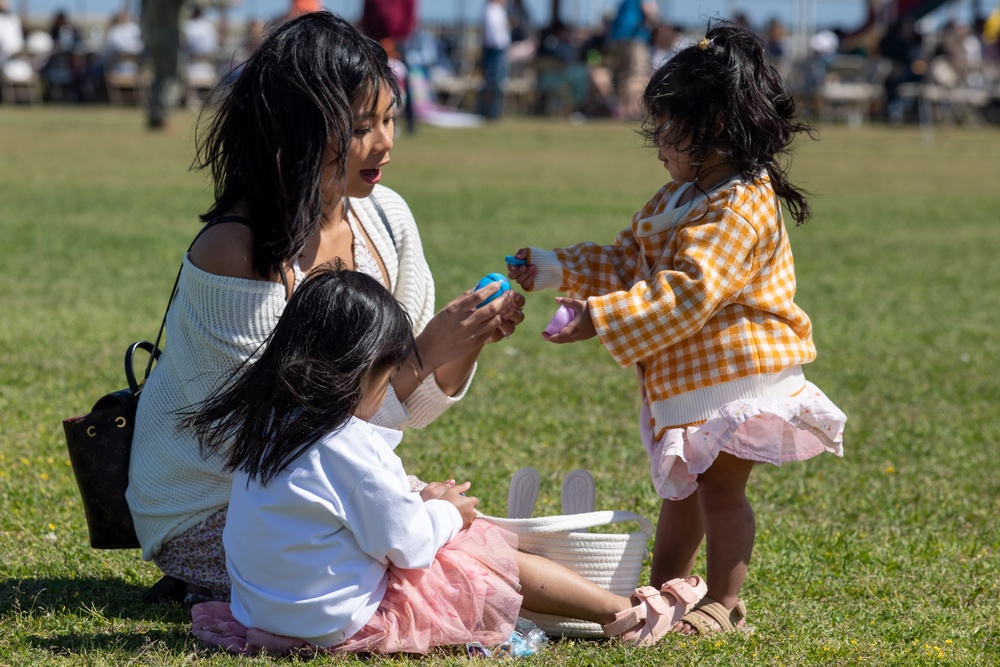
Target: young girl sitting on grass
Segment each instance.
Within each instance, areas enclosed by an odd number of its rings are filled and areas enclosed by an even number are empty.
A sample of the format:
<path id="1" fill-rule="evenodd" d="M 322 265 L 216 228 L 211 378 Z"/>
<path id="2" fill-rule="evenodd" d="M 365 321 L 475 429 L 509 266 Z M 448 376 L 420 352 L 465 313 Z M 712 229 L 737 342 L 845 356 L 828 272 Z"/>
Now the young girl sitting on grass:
<path id="1" fill-rule="evenodd" d="M 641 391 L 640 436 L 650 457 L 652 481 L 662 501 L 651 568 L 652 585 L 689 574 L 703 539 L 707 539 L 707 596 L 675 627 L 678 632 L 709 634 L 742 626 L 746 611 L 740 597 L 755 539 L 755 517 L 745 491 L 754 464 L 805 460 L 827 450 L 841 456 L 844 415 L 804 374 L 801 366 L 816 359 L 810 319 L 794 301 L 796 284 L 792 256 L 781 210 L 781 199 L 799 224 L 811 213 L 803 193 L 790 183 L 781 160 L 797 134 L 810 128 L 794 121 L 794 103 L 756 35 L 732 25 L 716 24 L 699 43 L 680 52 L 654 73 L 644 92 L 645 133 L 671 177 L 609 246 L 585 243 L 549 251 L 525 247 L 515 254 L 528 265 L 508 267 L 509 275 L 526 288 L 556 288 L 573 296 L 556 300 L 577 312 L 574 320 L 546 339 L 561 344 L 597 337 L 620 365 L 637 367 Z"/>
<path id="2" fill-rule="evenodd" d="M 184 418 L 182 427 L 194 431 L 207 453 L 222 453 L 235 476 L 223 539 L 232 586 L 232 602 L 206 602 L 192 606 L 193 633 L 202 640 L 237 653 L 341 652 L 424 653 L 434 646 L 472 642 L 499 644 L 509 639 L 520 608 L 605 624 L 607 634 L 635 644 L 653 644 L 704 594 L 704 584 L 696 577 L 671 582 L 661 590 L 640 587 L 630 599 L 611 593 L 551 561 L 515 550 L 516 536 L 476 517 L 477 498 L 465 495 L 470 483 L 431 483 L 419 493 L 412 492 L 400 459 L 393 453 L 402 433 L 368 423 L 382 405 L 390 378 L 414 351 L 415 343 L 408 314 L 385 288 L 364 274 L 335 268 L 312 274 L 293 295 L 257 361 L 243 365 L 235 379 Z"/>

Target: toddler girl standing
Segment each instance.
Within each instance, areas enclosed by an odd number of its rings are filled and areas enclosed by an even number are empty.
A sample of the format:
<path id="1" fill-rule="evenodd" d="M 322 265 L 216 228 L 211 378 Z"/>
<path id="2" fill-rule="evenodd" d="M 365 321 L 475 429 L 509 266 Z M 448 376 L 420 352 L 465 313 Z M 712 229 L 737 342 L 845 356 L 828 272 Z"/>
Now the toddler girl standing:
<path id="1" fill-rule="evenodd" d="M 516 536 L 474 517 L 478 499 L 465 495 L 470 483 L 434 483 L 414 494 L 395 450 L 402 433 L 367 422 L 381 407 L 392 375 L 414 354 L 415 344 L 409 317 L 389 292 L 367 275 L 345 270 L 327 270 L 311 275 L 295 292 L 256 362 L 244 364 L 236 378 L 182 421 L 183 427 L 194 431 L 206 452 L 222 454 L 235 474 L 223 538 L 233 602 L 206 602 L 192 606 L 193 634 L 236 653 L 311 651 L 425 653 L 433 646 L 471 642 L 498 644 L 508 640 L 522 604 L 528 610 L 604 623 L 608 634 L 632 643 L 654 643 L 704 592 L 704 582 L 694 577 L 669 582 L 662 590 L 639 588 L 631 600 L 605 590 L 550 560 L 516 551 Z"/>
<path id="2" fill-rule="evenodd" d="M 841 456 L 844 414 L 803 375 L 802 366 L 816 358 L 809 318 L 795 303 L 795 273 L 779 200 L 783 200 L 798 224 L 811 214 L 804 193 L 790 183 L 781 160 L 796 135 L 810 128 L 794 121 L 794 102 L 754 33 L 726 24 L 713 24 L 702 41 L 682 51 L 654 73 L 644 92 L 644 133 L 671 177 L 609 246 L 586 243 L 550 251 L 524 247 L 515 255 L 528 265 L 508 267 L 509 275 L 527 289 L 555 288 L 570 294 L 556 300 L 576 311 L 575 319 L 547 340 L 562 344 L 597 336 L 619 365 L 637 367 L 642 395 L 641 436 L 650 458 L 652 481 L 662 501 L 650 576 L 653 585 L 689 574 L 702 540 L 707 538 L 707 596 L 674 628 L 683 633 L 728 631 L 744 623 L 745 607 L 738 597 L 747 573 L 755 536 L 755 519 L 745 491 L 753 464 L 805 460 L 827 450 Z"/>

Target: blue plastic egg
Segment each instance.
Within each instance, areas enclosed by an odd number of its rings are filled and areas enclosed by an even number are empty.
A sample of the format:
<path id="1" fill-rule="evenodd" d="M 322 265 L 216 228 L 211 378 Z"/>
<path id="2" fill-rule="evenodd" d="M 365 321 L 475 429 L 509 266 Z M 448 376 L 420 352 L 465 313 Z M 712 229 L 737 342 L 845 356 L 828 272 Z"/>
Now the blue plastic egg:
<path id="1" fill-rule="evenodd" d="M 475 286 L 474 291 L 482 288 L 494 282 L 500 282 L 501 288 L 478 305 L 477 308 L 484 306 L 497 298 L 509 290 L 510 286 L 508 279 L 504 275 L 497 273 L 490 273 L 483 277 Z"/>

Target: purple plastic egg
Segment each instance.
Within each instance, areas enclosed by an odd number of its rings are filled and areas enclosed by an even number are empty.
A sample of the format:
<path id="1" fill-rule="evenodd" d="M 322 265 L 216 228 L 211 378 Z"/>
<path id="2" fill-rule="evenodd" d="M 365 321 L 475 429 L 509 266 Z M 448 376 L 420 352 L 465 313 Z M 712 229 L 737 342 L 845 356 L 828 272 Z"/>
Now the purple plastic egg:
<path id="1" fill-rule="evenodd" d="M 576 315 L 575 311 L 571 308 L 562 304 L 555 313 L 544 330 L 547 334 L 554 335 L 557 333 L 572 321 Z"/>

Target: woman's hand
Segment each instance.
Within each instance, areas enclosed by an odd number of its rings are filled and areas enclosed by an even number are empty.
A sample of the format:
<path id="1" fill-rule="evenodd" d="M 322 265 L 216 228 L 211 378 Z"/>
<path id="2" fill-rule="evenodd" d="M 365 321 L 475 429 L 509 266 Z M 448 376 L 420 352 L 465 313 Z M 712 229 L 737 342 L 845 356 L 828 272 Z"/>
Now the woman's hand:
<path id="1" fill-rule="evenodd" d="M 480 308 L 478 306 L 502 286 L 496 281 L 478 290 L 469 290 L 450 302 L 433 317 L 417 338 L 417 347 L 423 366 L 419 374 L 422 379 L 444 365 L 477 354 L 484 345 L 509 335 L 524 318 L 521 308 L 525 298 L 511 290 Z"/>
<path id="2" fill-rule="evenodd" d="M 561 297 L 555 298 L 559 304 L 573 309 L 576 314 L 573 320 L 555 334 L 542 333 L 543 339 L 555 343 L 568 343 L 582 341 L 596 336 L 596 330 L 592 320 L 587 301 Z"/>
<path id="3" fill-rule="evenodd" d="M 530 264 L 522 266 L 507 264 L 508 278 L 514 280 L 526 291 L 532 291 L 533 283 L 537 272 L 537 268 Z M 528 248 L 522 248 L 513 256 L 524 261 L 528 259 L 529 252 Z"/>
<path id="4" fill-rule="evenodd" d="M 468 529 L 477 515 L 475 509 L 479 503 L 479 498 L 463 495 L 471 486 L 471 482 L 464 482 L 456 485 L 446 490 L 440 497 L 440 499 L 450 502 L 457 508 L 463 520 L 463 530 Z"/>
<path id="5" fill-rule="evenodd" d="M 396 373 L 393 378 L 393 388 L 400 401 L 406 401 L 421 383 L 433 373 L 438 386 L 445 395 L 455 396 L 465 385 L 485 344 L 501 340 L 510 335 L 525 318 L 522 310 L 525 300 L 523 295 L 510 291 L 477 309 L 484 300 L 501 288 L 500 282 L 493 282 L 478 290 L 469 290 L 449 303 L 433 317 L 417 338 L 417 350 L 421 363 L 418 368 L 414 360 L 412 373 L 408 364 L 403 372 Z"/>
<path id="6" fill-rule="evenodd" d="M 517 326 L 523 322 L 525 317 L 523 311 L 526 300 L 522 294 L 512 291 L 508 293 L 510 305 L 501 312 L 501 323 L 497 328 L 493 336 L 490 337 L 487 342 L 492 343 L 506 339 L 515 332 Z"/>

